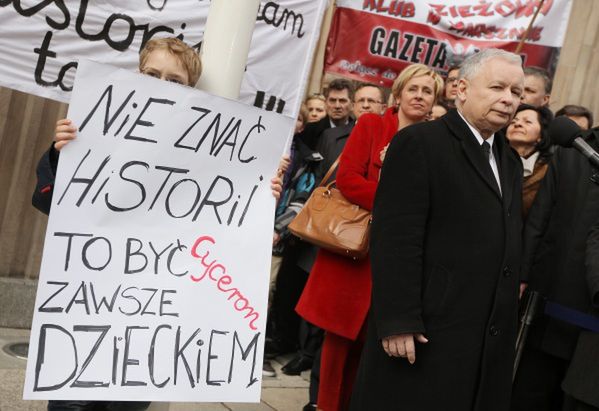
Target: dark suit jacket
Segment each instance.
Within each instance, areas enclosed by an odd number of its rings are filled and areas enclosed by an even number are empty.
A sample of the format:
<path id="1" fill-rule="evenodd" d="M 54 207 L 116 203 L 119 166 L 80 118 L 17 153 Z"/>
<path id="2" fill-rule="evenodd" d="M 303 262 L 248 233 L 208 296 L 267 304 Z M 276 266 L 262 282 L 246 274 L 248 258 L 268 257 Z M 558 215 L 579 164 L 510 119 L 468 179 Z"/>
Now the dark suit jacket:
<path id="1" fill-rule="evenodd" d="M 43 155 L 39 160 L 36 171 L 37 177 L 36 186 L 32 196 L 32 205 L 43 213 L 47 215 L 49 214 L 52 201 L 57 165 L 59 156 L 59 152 L 54 149 L 52 145 Z"/>
<path id="2" fill-rule="evenodd" d="M 564 391 L 578 400 L 599 408 L 599 333 L 587 331 L 582 331 L 579 335 L 569 367 L 562 385 Z M 586 270 L 586 282 L 590 304 L 589 313 L 599 319 L 599 220 L 597 220 L 591 229 L 586 244 L 586 256 L 585 260 Z"/>
<path id="3" fill-rule="evenodd" d="M 391 142 L 383 167 L 374 205 L 371 244 L 373 290 L 370 325 L 352 400 L 352 410 L 380 409 L 505 411 L 509 409 L 517 316 L 521 235 L 521 190 L 522 166 L 517 156 L 500 136 L 495 136 L 502 191 L 500 195 L 490 167 L 474 136 L 456 111 L 452 110 L 439 120 L 417 124 L 401 130 Z M 429 340 L 429 344 L 417 344 L 416 363 L 411 366 L 406 360 L 387 357 L 381 345 L 381 338 L 397 334 L 423 332 Z"/>
<path id="4" fill-rule="evenodd" d="M 595 173 L 586 158 L 573 148 L 568 149 L 558 148 L 550 161 L 548 170 L 530 210 L 525 224 L 522 273 L 529 282 L 529 289 L 541 292 L 547 299 L 586 313 L 591 308 L 590 295 L 586 279 L 585 254 L 589 229 L 599 218 L 599 185 L 591 181 L 591 176 Z M 570 359 L 574 350 L 580 330 L 576 327 L 560 321 L 547 318 L 539 318 L 531 328 L 527 343 L 531 346 L 563 359 Z M 586 140 L 596 151 L 599 147 L 599 129 L 587 131 Z"/>
<path id="5" fill-rule="evenodd" d="M 331 128 L 330 117 L 327 115 L 322 119 L 317 122 L 311 123 L 307 123 L 303 131 L 298 134 L 297 138 L 302 141 L 310 148 L 314 150 L 317 148 L 320 137 L 325 130 Z M 355 121 L 350 117 L 349 120 L 348 125 L 353 125 Z"/>
<path id="6" fill-rule="evenodd" d="M 342 126 L 326 129 L 319 138 L 317 146 L 317 150 L 325 159 L 319 163 L 317 173 L 318 177 L 322 179 L 335 161 L 340 155 L 355 124 L 351 123 L 350 124 Z M 336 174 L 336 170 L 329 180 L 330 181 L 334 179 Z"/>

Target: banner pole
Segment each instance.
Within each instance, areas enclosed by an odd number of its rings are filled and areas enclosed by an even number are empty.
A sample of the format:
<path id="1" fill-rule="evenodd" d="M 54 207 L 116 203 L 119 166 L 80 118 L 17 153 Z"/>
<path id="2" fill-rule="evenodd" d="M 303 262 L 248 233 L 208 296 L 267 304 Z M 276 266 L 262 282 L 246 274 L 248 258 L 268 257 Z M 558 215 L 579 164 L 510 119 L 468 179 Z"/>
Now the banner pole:
<path id="1" fill-rule="evenodd" d="M 527 39 L 531 29 L 539 13 L 543 6 L 544 2 L 544 0 L 540 0 L 537 9 L 534 14 L 525 32 L 516 49 L 514 53 L 519 54 L 523 47 L 524 43 Z"/>
<path id="2" fill-rule="evenodd" d="M 212 0 L 210 6 L 200 54 L 202 62 L 202 74 L 196 88 L 224 97 L 236 100 L 239 96 L 242 81 L 247 61 L 253 31 L 255 26 L 260 0 Z"/>

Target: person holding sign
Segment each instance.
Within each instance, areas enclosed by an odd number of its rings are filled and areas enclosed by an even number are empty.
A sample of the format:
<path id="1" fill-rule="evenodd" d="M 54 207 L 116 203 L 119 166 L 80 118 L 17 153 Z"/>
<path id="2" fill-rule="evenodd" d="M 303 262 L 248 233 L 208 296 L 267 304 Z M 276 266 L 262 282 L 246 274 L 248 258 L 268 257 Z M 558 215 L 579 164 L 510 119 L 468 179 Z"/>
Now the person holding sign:
<path id="1" fill-rule="evenodd" d="M 193 87 L 197 82 L 201 73 L 201 62 L 199 56 L 195 50 L 177 38 L 162 38 L 149 40 L 140 53 L 139 64 L 139 71 L 144 74 L 164 80 Z M 32 204 L 43 213 L 48 214 L 50 210 L 55 176 L 60 150 L 77 136 L 77 126 L 69 119 L 62 119 L 57 122 L 54 139 L 51 147 L 43 156 L 38 164 L 37 171 L 38 183 L 32 199 Z"/>
<path id="2" fill-rule="evenodd" d="M 141 73 L 167 81 L 192 87 L 197 83 L 201 73 L 201 62 L 196 51 L 177 38 L 161 38 L 148 41 L 140 54 L 139 69 Z M 55 176 L 60 150 L 77 136 L 77 126 L 69 119 L 62 119 L 57 122 L 54 139 L 51 147 L 41 158 L 37 167 L 37 185 L 33 195 L 32 205 L 45 214 L 49 214 L 51 203 Z M 278 200 L 281 190 L 281 177 L 277 176 L 271 180 L 273 194 Z M 282 158 L 281 164 L 285 165 L 285 158 Z M 282 174 L 283 169 L 278 172 Z"/>
<path id="3" fill-rule="evenodd" d="M 199 79 L 201 71 L 201 61 L 196 51 L 177 38 L 150 39 L 140 53 L 139 68 L 140 72 L 163 80 L 189 86 L 193 86 Z M 33 205 L 47 215 L 50 211 L 55 177 L 60 150 L 77 136 L 77 127 L 70 119 L 62 119 L 57 122 L 53 145 L 44 155 L 40 161 L 37 168 L 38 180 L 32 200 Z M 76 400 L 63 401 L 51 400 L 48 404 L 48 411 L 67 411 L 108 410 L 112 411 L 127 410 L 139 411 L 147 409 L 150 403 L 146 402 L 126 401 L 88 401 Z M 273 195 L 278 198 L 281 188 L 281 177 L 276 177 L 271 180 L 272 184 Z"/>

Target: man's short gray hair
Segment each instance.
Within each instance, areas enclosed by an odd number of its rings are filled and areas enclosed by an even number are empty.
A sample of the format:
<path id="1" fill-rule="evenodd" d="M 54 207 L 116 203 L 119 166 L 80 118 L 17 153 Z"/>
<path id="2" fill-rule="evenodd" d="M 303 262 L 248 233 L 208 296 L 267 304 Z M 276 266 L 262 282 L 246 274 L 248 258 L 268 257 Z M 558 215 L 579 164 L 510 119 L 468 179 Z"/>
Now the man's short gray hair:
<path id="1" fill-rule="evenodd" d="M 492 48 L 487 48 L 467 57 L 460 66 L 459 75 L 459 79 L 463 78 L 469 80 L 476 76 L 483 65 L 486 61 L 496 58 L 500 58 L 509 62 L 522 66 L 522 61 L 519 55 L 500 49 Z"/>

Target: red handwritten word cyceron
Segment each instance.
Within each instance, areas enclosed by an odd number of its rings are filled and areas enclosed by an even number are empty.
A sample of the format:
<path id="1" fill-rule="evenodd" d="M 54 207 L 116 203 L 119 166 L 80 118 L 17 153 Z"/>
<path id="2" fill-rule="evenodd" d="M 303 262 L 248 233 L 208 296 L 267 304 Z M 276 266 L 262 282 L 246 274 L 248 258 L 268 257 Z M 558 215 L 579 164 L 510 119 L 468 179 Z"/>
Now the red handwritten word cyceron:
<path id="1" fill-rule="evenodd" d="M 254 317 L 249 322 L 249 327 L 253 330 L 258 329 L 254 324 L 260 315 L 250 304 L 249 300 L 240 292 L 238 288 L 232 287 L 228 288 L 233 282 L 233 278 L 226 274 L 227 268 L 217 260 L 208 261 L 207 259 L 210 254 L 210 250 L 206 250 L 204 254 L 200 255 L 198 249 L 202 243 L 209 243 L 215 246 L 216 242 L 211 236 L 202 236 L 197 239 L 191 249 L 191 253 L 193 257 L 200 259 L 200 262 L 205 271 L 199 276 L 190 275 L 191 280 L 195 282 L 201 282 L 207 275 L 210 280 L 215 281 L 217 289 L 223 293 L 229 293 L 227 300 L 234 300 L 232 304 L 234 309 L 239 312 L 247 311 L 244 318 Z"/>

